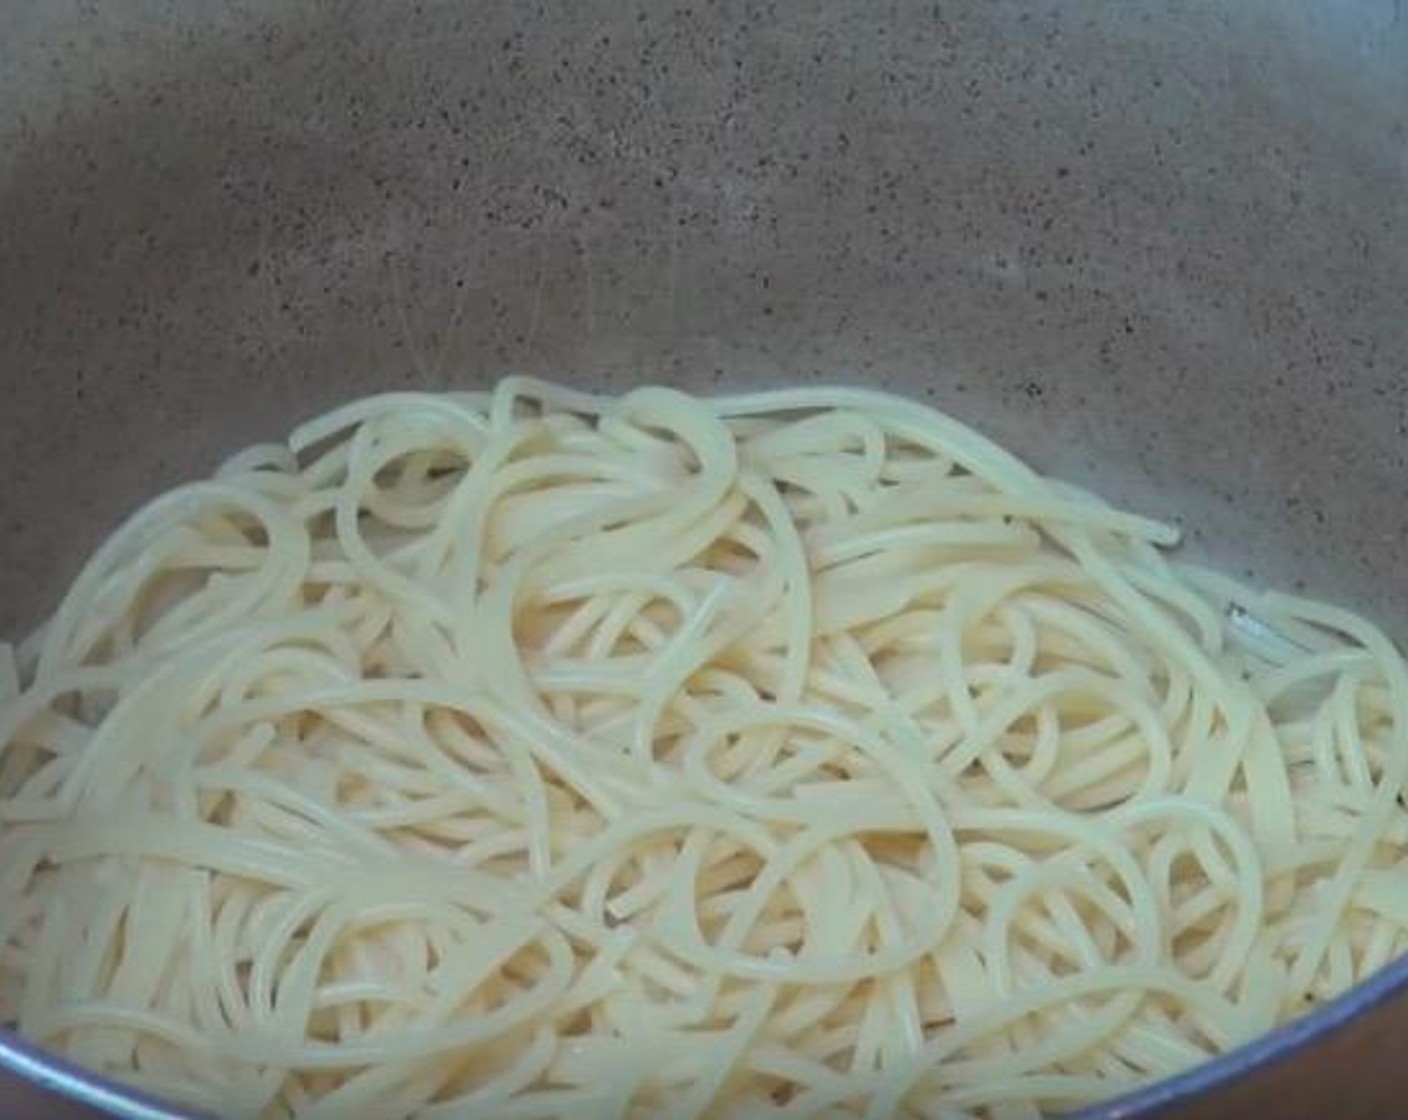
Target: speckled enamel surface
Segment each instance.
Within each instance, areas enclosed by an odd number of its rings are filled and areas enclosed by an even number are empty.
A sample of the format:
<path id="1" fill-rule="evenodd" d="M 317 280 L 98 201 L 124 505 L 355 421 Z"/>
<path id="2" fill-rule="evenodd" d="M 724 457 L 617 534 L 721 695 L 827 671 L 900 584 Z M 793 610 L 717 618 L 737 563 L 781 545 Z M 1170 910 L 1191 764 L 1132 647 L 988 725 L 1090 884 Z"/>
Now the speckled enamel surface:
<path id="1" fill-rule="evenodd" d="M 116 516 L 144 497 L 340 398 L 389 386 L 477 384 L 518 369 L 619 388 L 646 378 L 703 389 L 821 379 L 884 384 L 937 404 L 1019 449 L 1041 467 L 1188 526 L 1193 547 L 1221 562 L 1408 619 L 1408 224 L 1408 28 L 1393 2 L 1038 4 L 275 3 L 11 2 L 0 67 L 0 633 L 34 620 Z"/>

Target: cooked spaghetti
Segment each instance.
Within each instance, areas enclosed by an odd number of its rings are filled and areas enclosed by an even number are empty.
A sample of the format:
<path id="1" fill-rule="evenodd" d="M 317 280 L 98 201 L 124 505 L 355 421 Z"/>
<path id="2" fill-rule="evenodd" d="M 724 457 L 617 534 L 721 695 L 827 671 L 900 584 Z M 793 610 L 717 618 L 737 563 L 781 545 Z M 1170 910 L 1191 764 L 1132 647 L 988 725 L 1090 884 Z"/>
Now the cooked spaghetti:
<path id="1" fill-rule="evenodd" d="M 1355 984 L 1408 947 L 1408 815 L 1398 802 L 1408 770 L 1408 677 L 1395 648 L 1366 620 L 1314 602 L 1253 591 L 1166 557 L 1175 532 L 1044 477 L 954 420 L 883 393 L 816 389 L 703 399 L 655 386 L 614 398 L 513 378 L 484 393 L 392 394 L 349 404 L 148 505 L 100 548 L 49 621 L 18 647 L 0 645 L 0 1022 L 83 1065 L 208 1111 L 244 1117 L 864 1117 L 1027 1118 L 1104 1098 L 1236 1046 Z"/>

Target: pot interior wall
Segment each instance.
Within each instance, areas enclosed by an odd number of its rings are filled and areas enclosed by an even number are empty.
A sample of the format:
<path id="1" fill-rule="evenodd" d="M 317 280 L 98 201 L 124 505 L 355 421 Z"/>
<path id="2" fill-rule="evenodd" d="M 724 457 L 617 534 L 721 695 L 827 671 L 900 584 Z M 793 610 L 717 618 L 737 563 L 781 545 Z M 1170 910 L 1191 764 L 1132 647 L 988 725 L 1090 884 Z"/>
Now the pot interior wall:
<path id="1" fill-rule="evenodd" d="M 1261 578 L 1295 582 L 1402 623 L 1408 567 L 1404 424 L 1408 420 L 1407 23 L 1394 2 L 1088 5 L 1005 3 L 754 5 L 750 4 L 270 3 L 212 6 L 128 1 L 108 5 L 20 2 L 0 50 L 0 358 L 8 402 L 0 414 L 0 633 L 14 633 L 40 618 L 91 545 L 143 496 L 213 466 L 224 454 L 346 396 L 388 387 L 480 384 L 513 370 L 621 387 L 648 378 L 704 389 L 820 379 L 880 383 L 926 398 L 1020 449 L 1041 467 L 1188 526 L 1192 549 Z"/>

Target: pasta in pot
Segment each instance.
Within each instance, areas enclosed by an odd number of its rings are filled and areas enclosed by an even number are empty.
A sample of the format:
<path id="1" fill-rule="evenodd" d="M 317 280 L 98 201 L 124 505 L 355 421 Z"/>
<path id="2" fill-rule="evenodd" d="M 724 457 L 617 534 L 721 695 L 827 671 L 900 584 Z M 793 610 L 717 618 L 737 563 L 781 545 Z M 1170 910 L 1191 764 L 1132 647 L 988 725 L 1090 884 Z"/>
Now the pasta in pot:
<path id="1" fill-rule="evenodd" d="M 390 394 L 348 404 L 148 505 L 105 543 L 37 634 L 0 652 L 0 1022 L 86 1066 L 224 1116 L 331 1117 L 1031 1117 L 1101 1099 L 1238 1045 L 1358 982 L 1408 947 L 1405 865 L 1408 679 L 1395 648 L 1365 619 L 1169 560 L 1174 531 L 1048 479 L 949 417 L 879 392 L 818 388 L 706 399 L 652 386 L 613 399 L 515 377 L 484 393 Z"/>

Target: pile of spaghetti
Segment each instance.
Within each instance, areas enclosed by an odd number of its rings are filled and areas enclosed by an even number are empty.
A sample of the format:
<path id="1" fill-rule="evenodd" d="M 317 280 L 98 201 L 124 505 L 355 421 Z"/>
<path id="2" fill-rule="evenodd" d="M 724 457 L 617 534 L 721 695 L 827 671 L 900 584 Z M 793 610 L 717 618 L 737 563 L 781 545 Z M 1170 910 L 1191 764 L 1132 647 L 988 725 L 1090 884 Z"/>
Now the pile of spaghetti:
<path id="1" fill-rule="evenodd" d="M 1175 532 L 1043 478 L 953 419 L 878 392 L 812 389 L 705 399 L 654 386 L 611 398 L 513 378 L 484 393 L 394 394 L 348 404 L 150 504 L 107 541 L 34 637 L 0 649 L 0 1022 L 85 1066 L 221 1115 L 274 1118 L 1031 1117 L 1107 1097 L 1232 1048 L 1348 988 L 1408 947 L 1408 816 L 1398 802 L 1408 770 L 1408 676 L 1394 647 L 1358 616 L 1284 595 L 1257 593 L 1165 557 Z"/>

